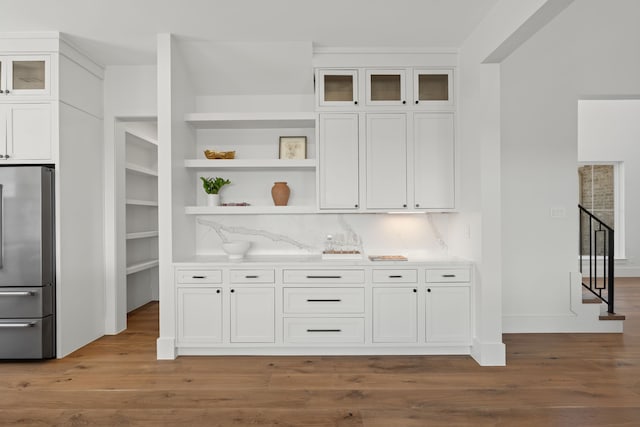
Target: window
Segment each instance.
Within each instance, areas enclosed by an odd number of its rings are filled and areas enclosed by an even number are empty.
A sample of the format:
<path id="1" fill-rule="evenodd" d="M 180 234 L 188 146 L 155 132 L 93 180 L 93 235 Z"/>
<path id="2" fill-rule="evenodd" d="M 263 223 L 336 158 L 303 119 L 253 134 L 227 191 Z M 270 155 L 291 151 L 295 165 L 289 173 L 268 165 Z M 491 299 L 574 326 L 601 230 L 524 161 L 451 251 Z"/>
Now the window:
<path id="1" fill-rule="evenodd" d="M 621 188 L 623 167 L 622 162 L 601 162 L 597 163 L 583 163 L 578 166 L 579 184 L 579 203 L 599 219 L 615 230 L 615 258 L 624 258 L 624 224 L 622 212 L 623 201 Z M 588 255 L 588 231 L 588 227 L 583 227 L 582 244 L 583 255 Z"/>

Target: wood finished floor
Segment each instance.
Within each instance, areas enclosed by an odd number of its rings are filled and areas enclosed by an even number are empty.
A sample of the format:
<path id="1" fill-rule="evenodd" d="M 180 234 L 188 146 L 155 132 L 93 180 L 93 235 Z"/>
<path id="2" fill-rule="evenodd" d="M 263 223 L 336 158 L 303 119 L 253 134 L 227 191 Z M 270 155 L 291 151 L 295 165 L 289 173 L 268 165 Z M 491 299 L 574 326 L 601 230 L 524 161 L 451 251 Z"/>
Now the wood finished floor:
<path id="1" fill-rule="evenodd" d="M 148 305 L 130 315 L 128 330 L 120 335 L 103 337 L 62 360 L 22 363 L 0 362 L 0 425 L 39 426 L 357 426 L 376 427 L 461 426 L 640 426 L 640 279 L 622 279 L 617 284 L 617 311 L 626 315 L 625 334 L 505 334 L 508 363 L 507 367 L 480 367 L 469 357 L 181 357 L 174 361 L 155 361 L 158 312 L 157 304 Z"/>

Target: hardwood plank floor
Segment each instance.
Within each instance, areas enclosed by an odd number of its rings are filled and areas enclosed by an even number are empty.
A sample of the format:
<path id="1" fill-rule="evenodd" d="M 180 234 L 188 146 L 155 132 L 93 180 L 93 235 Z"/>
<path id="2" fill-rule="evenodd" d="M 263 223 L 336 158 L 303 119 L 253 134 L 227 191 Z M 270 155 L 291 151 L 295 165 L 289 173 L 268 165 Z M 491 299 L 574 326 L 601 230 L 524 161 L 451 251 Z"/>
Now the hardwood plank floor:
<path id="1" fill-rule="evenodd" d="M 619 279 L 617 283 L 616 310 L 627 316 L 624 334 L 505 334 L 508 363 L 507 367 L 480 367 L 468 356 L 386 357 L 181 357 L 174 361 L 156 361 L 155 356 L 158 304 L 150 304 L 130 314 L 128 330 L 117 336 L 106 336 L 60 360 L 41 362 L 0 362 L 0 426 L 7 426 L 337 426 L 391 427 L 438 426 L 639 426 L 640 422 L 640 279 Z"/>

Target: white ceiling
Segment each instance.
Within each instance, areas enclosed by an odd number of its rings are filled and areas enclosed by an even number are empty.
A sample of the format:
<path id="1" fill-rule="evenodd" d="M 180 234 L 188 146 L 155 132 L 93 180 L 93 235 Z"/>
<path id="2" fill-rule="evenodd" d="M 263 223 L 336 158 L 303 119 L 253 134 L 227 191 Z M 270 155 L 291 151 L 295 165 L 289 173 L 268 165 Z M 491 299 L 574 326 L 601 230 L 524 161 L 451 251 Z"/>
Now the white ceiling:
<path id="1" fill-rule="evenodd" d="M 380 47 L 397 46 L 446 48 L 459 47 L 498 0 L 50 0 L 0 0 L 0 32 L 48 31 L 61 31 L 75 45 L 103 65 L 155 64 L 156 33 L 172 33 L 185 40 L 201 40 L 247 42 L 310 42 L 322 46 L 366 46 Z"/>

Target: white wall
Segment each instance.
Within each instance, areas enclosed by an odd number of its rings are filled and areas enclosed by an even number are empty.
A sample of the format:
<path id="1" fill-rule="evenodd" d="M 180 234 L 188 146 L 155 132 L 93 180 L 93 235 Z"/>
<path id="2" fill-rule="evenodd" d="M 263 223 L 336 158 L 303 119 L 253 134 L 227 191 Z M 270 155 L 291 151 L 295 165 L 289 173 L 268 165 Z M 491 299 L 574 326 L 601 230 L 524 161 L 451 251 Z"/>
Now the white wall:
<path id="1" fill-rule="evenodd" d="M 577 124 L 578 98 L 609 98 L 640 94 L 640 55 L 636 54 L 640 37 L 640 27 L 636 22 L 640 12 L 640 2 L 633 0 L 581 0 L 573 3 L 556 18 L 504 61 L 501 66 L 502 120 L 502 258 L 504 332 L 569 331 L 593 330 L 596 326 L 576 313 L 570 302 L 580 291 L 579 281 L 570 281 L 570 275 L 578 270 L 578 243 Z M 567 215 L 559 218 L 550 216 L 551 208 L 562 208 Z"/>
<path id="2" fill-rule="evenodd" d="M 125 176 L 123 167 L 124 161 L 124 133 L 121 127 L 118 133 L 118 123 L 127 120 L 151 119 L 157 117 L 157 97 L 156 92 L 157 68 L 154 64 L 149 66 L 111 66 L 106 68 L 104 84 L 104 138 L 105 142 L 104 151 L 105 195 L 104 201 L 105 223 L 104 231 L 105 247 L 105 330 L 107 334 L 117 334 L 126 328 L 127 298 L 126 294 L 125 259 L 126 246 L 123 240 L 117 237 L 123 235 L 125 226 L 124 199 Z"/>
<path id="3" fill-rule="evenodd" d="M 640 192 L 640 100 L 624 99 L 622 100 L 581 100 L 578 105 L 578 162 L 623 162 L 624 180 L 623 211 L 625 220 L 625 260 L 616 260 L 615 271 L 615 276 L 640 277 L 640 198 L 636 197 Z M 615 239 L 621 239 L 620 235 L 616 229 Z"/>

